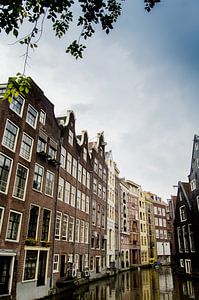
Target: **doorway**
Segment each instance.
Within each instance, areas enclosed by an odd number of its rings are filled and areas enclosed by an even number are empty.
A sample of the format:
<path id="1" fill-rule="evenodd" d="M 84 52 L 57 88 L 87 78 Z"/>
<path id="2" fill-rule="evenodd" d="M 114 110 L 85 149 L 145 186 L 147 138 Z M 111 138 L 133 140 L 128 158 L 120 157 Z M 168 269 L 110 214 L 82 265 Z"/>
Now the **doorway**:
<path id="1" fill-rule="evenodd" d="M 7 294 L 9 294 L 9 289 L 10 273 L 12 257 L 10 256 L 0 256 L 0 295 Z"/>

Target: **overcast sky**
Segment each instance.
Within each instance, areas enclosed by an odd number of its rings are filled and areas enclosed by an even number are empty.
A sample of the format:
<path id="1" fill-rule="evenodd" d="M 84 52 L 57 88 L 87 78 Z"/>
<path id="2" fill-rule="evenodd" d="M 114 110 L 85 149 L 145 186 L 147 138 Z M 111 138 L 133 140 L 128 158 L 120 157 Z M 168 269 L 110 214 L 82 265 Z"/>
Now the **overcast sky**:
<path id="1" fill-rule="evenodd" d="M 112 149 L 114 158 L 120 170 L 121 176 L 140 184 L 144 190 L 156 193 L 165 200 L 177 191 L 172 187 L 180 180 L 186 180 L 189 172 L 191 156 L 193 135 L 199 133 L 199 16 L 199 0 L 165 0 L 156 6 L 150 14 L 146 13 L 144 9 L 144 0 L 126 0 L 123 4 L 123 12 L 114 30 L 107 36 L 102 32 L 98 30 L 93 38 L 87 43 L 88 47 L 85 52 L 83 60 L 77 61 L 64 52 L 70 36 L 66 37 L 60 41 L 54 38 L 49 29 L 46 27 L 38 49 L 31 56 L 26 73 L 39 85 L 49 99 L 55 106 L 56 115 L 62 114 L 69 109 L 73 109 L 76 117 L 76 132 L 87 129 L 90 139 L 95 137 L 97 132 L 103 131 L 107 142 L 107 150 Z M 2 82 L 23 69 L 23 47 L 13 46 L 8 45 L 13 39 L 1 36 L 0 51 L 0 77 Z"/>

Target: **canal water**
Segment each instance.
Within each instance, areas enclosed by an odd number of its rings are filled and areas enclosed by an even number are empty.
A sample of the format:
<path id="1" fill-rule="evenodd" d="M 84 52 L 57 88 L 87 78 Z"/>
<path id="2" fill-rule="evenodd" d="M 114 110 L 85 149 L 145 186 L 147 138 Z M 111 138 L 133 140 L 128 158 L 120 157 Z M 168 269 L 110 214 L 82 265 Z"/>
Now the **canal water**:
<path id="1" fill-rule="evenodd" d="M 172 300 L 199 299 L 199 282 L 189 278 L 180 277 L 172 274 L 171 268 L 167 267 L 163 267 L 159 270 L 149 269 L 143 269 L 139 271 L 128 271 L 121 273 L 115 277 L 110 278 L 105 280 L 101 280 L 90 284 L 90 285 L 78 287 L 74 291 L 65 293 L 58 296 L 54 296 L 51 300 Z"/>

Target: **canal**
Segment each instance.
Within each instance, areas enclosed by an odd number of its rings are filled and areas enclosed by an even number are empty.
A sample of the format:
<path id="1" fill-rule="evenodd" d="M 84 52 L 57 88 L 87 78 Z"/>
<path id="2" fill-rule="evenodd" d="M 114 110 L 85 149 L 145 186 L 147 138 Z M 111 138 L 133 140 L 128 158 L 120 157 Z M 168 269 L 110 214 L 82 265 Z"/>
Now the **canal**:
<path id="1" fill-rule="evenodd" d="M 171 268 L 165 267 L 158 270 L 150 269 L 143 269 L 139 271 L 128 271 L 121 273 L 115 277 L 110 278 L 105 280 L 101 280 L 90 284 L 90 285 L 78 287 L 77 289 L 72 292 L 68 292 L 48 299 L 53 300 L 170 300 L 199 299 L 199 281 L 191 279 L 180 277 L 172 274 Z"/>

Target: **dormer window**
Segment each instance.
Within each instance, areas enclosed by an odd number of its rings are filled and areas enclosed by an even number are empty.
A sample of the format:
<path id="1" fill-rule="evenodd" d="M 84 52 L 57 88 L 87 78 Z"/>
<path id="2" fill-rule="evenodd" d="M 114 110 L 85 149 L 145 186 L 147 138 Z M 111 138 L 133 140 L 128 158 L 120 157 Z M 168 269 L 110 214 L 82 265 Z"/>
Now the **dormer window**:
<path id="1" fill-rule="evenodd" d="M 71 146 L 73 146 L 73 142 L 74 136 L 73 132 L 69 129 L 68 141 Z"/>

